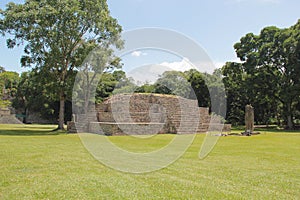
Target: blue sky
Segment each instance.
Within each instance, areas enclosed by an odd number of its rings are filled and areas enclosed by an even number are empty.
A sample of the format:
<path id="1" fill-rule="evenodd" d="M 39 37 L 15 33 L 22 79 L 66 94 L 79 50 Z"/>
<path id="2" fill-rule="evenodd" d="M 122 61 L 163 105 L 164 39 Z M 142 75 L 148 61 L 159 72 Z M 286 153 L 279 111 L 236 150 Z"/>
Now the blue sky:
<path id="1" fill-rule="evenodd" d="M 288 27 L 296 23 L 300 16 L 299 12 L 300 4 L 300 0 L 213 0 L 209 1 L 203 0 L 188 0 L 184 1 L 180 0 L 108 0 L 109 7 L 111 11 L 112 16 L 118 19 L 119 23 L 123 28 L 123 30 L 130 30 L 145 27 L 152 27 L 165 28 L 177 31 L 193 39 L 204 48 L 217 67 L 228 61 L 236 60 L 235 53 L 233 47 L 234 43 L 238 42 L 240 38 L 248 32 L 252 32 L 258 34 L 261 29 L 266 26 L 274 25 L 278 27 Z M 18 48 L 13 50 L 7 49 L 5 45 L 5 39 L 0 38 L 0 65 L 5 67 L 7 70 L 11 70 L 19 72 L 25 70 L 20 67 L 19 61 L 22 54 L 22 48 Z M 10 0 L 0 0 L 0 8 L 3 9 Z M 132 57 L 141 57 L 143 54 L 138 55 L 136 52 Z M 22 2 L 22 0 L 16 0 L 13 2 Z M 173 61 L 164 60 L 168 63 Z M 158 63 L 163 61 L 159 59 Z M 180 61 L 173 60 L 179 63 Z"/>

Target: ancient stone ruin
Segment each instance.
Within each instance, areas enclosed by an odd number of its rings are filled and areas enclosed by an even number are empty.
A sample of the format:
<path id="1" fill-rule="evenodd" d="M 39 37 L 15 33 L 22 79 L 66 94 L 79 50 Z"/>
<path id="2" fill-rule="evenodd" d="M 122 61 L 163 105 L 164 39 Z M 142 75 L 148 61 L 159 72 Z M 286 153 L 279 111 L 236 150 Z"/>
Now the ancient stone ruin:
<path id="1" fill-rule="evenodd" d="M 8 108 L 0 108 L 0 124 L 22 124 L 22 122 L 17 119 L 14 114 L 11 114 L 11 110 Z"/>
<path id="2" fill-rule="evenodd" d="M 78 114 L 73 117 L 73 121 L 68 123 L 68 132 L 87 132 L 108 135 L 122 135 L 127 134 L 138 135 L 142 135 L 162 133 L 187 134 L 198 133 L 205 133 L 210 129 L 218 129 L 224 132 L 230 132 L 231 126 L 227 124 L 221 124 L 219 117 L 210 117 L 208 108 L 198 107 L 197 101 L 171 95 L 151 94 L 142 94 L 137 93 L 133 94 L 123 94 L 115 95 L 107 99 L 103 103 L 95 105 L 87 115 Z"/>

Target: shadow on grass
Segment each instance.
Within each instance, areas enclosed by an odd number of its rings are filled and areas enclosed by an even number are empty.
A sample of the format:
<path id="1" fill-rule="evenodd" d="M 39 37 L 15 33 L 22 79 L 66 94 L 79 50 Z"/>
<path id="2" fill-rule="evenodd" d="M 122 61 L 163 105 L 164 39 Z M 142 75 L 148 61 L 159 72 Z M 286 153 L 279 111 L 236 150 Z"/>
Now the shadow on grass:
<path id="1" fill-rule="evenodd" d="M 44 126 L 46 127 L 40 126 L 29 126 L 25 125 L 27 126 L 19 126 L 13 127 L 15 126 L 4 127 L 0 127 L 0 135 L 15 136 L 45 136 L 54 135 L 65 134 L 66 132 L 64 131 L 56 130 L 56 128 L 50 127 Z"/>
<path id="2" fill-rule="evenodd" d="M 15 136 L 39 136 L 54 135 L 58 135 L 64 133 L 62 132 L 54 131 L 56 132 L 48 131 L 42 131 L 26 130 L 0 130 L 0 135 Z"/>
<path id="3" fill-rule="evenodd" d="M 263 126 L 259 127 L 259 126 L 254 128 L 255 133 L 256 131 L 261 132 L 266 132 L 283 133 L 299 133 L 300 131 L 300 130 L 289 130 L 281 128 L 278 128 L 278 127 L 274 125 L 270 125 L 269 127 L 265 127 Z M 234 126 L 236 127 L 232 127 L 232 131 L 242 131 L 246 128 L 243 126 Z"/>
<path id="4" fill-rule="evenodd" d="M 30 129 L 34 129 L 39 130 L 39 129 L 43 131 L 47 130 L 48 131 L 52 131 L 58 129 L 56 128 L 43 127 L 35 126 L 31 126 Z"/>
<path id="5" fill-rule="evenodd" d="M 265 132 L 280 133 L 300 133 L 300 130 L 294 130 L 278 129 L 274 129 L 262 128 L 259 128 L 255 129 L 255 131 L 261 132 Z"/>

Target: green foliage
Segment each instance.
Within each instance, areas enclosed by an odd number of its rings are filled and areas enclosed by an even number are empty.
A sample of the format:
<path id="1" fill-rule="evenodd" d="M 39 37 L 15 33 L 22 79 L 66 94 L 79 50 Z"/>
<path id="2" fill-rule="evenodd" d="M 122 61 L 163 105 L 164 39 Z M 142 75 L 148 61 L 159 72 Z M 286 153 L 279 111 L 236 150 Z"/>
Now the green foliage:
<path id="1" fill-rule="evenodd" d="M 136 88 L 135 92 L 138 93 L 160 93 L 156 91 L 156 86 L 151 84 L 146 83 L 146 84 L 143 85 L 137 88 Z"/>
<path id="2" fill-rule="evenodd" d="M 2 66 L 0 69 L 0 107 L 8 107 L 11 105 L 11 101 L 15 98 L 17 91 L 17 87 L 19 80 L 19 74 L 15 72 L 5 71 L 5 70 Z"/>
<path id="3" fill-rule="evenodd" d="M 0 80 L 1 94 L 4 95 L 3 92 L 4 91 L 5 91 L 6 95 L 13 97 L 15 95 L 16 91 L 16 87 L 18 83 L 19 79 L 19 74 L 15 72 L 5 71 L 4 71 L 0 73 Z"/>
<path id="4" fill-rule="evenodd" d="M 236 63 L 228 62 L 222 67 L 222 72 L 224 76 L 223 81 L 224 79 L 224 84 L 226 89 L 227 97 L 227 120 L 234 125 L 240 124 L 244 123 L 244 113 L 245 105 L 247 104 L 245 86 L 246 88 L 245 80 L 246 75 L 243 70 L 240 63 Z"/>
<path id="5" fill-rule="evenodd" d="M 215 70 L 214 70 L 213 74 L 204 73 L 203 75 L 204 77 L 206 86 L 202 86 L 201 94 L 202 93 L 207 93 L 207 88 L 209 92 L 209 97 L 205 100 L 209 102 L 210 111 L 225 118 L 226 114 L 225 112 L 226 110 L 226 96 L 223 78 L 222 76 L 221 69 L 217 69 Z"/>
<path id="6" fill-rule="evenodd" d="M 23 72 L 20 77 L 20 80 L 17 87 L 17 91 L 15 99 L 13 101 L 13 107 L 20 111 L 25 115 L 29 112 L 35 112 L 40 113 L 43 118 L 48 119 L 55 121 L 58 117 L 59 108 L 59 104 L 57 98 L 57 92 L 53 91 L 52 82 L 48 82 L 48 78 L 41 72 L 33 71 L 28 72 Z M 66 114 L 66 120 L 71 120 L 71 115 L 70 111 L 71 109 L 71 105 L 69 105 L 70 100 L 67 95 L 65 114 Z M 71 95 L 71 86 L 66 93 Z"/>
<path id="7" fill-rule="evenodd" d="M 154 93 L 161 94 L 168 94 L 172 95 L 170 94 L 174 95 L 174 94 L 171 89 L 164 85 L 162 85 L 158 83 L 157 83 L 155 84 L 154 85 Z"/>
<path id="8" fill-rule="evenodd" d="M 101 78 L 100 78 L 96 93 L 96 103 L 102 102 L 104 98 L 105 98 L 109 97 L 112 93 L 117 83 L 117 81 L 113 75 L 114 74 L 108 73 L 103 73 L 102 75 L 101 73 Z"/>
<path id="9" fill-rule="evenodd" d="M 96 91 L 96 103 L 99 103 L 103 101 L 104 99 L 119 91 L 119 93 L 122 87 L 123 89 L 127 86 L 133 85 L 130 81 L 126 76 L 125 72 L 120 70 L 117 70 L 111 73 L 106 72 L 101 74 L 100 78 Z"/>
<path id="10" fill-rule="evenodd" d="M 22 66 L 36 67 L 37 71 L 50 76 L 45 76 L 52 85 L 52 90 L 56 91 L 58 97 L 57 100 L 61 102 L 59 120 L 59 128 L 63 128 L 64 114 L 64 104 L 70 82 L 69 77 L 76 68 L 80 66 L 84 59 L 92 49 L 97 46 L 104 51 L 108 57 L 112 53 L 109 46 L 121 47 L 122 43 L 120 37 L 121 27 L 118 25 L 117 20 L 111 17 L 109 11 L 106 0 L 56 0 L 52 1 L 44 0 L 39 1 L 33 0 L 28 0 L 23 4 L 9 3 L 5 11 L 1 11 L 0 29 L 3 33 L 12 37 L 6 41 L 9 49 L 25 42 L 24 55 L 21 59 Z M 117 65 L 119 60 L 116 57 L 109 65 Z"/>
<path id="11" fill-rule="evenodd" d="M 187 79 L 190 84 L 192 88 L 192 89 L 189 96 L 192 99 L 197 99 L 198 101 L 198 105 L 202 107 L 209 107 L 210 105 L 209 91 L 207 85 L 204 75 L 196 70 L 191 69 L 191 70 L 185 72 Z"/>
<path id="12" fill-rule="evenodd" d="M 20 81 L 18 85 L 16 97 L 13 102 L 13 105 L 16 109 L 21 110 L 23 114 L 25 114 L 29 111 L 27 110 L 36 111 L 40 113 L 46 118 L 55 118 L 53 115 L 54 111 L 55 110 L 48 105 L 55 101 L 55 97 L 51 91 L 47 91 L 47 84 L 44 84 L 42 80 L 43 80 L 43 76 L 40 74 L 36 72 L 32 71 L 33 72 L 24 72 L 21 74 Z"/>
<path id="13" fill-rule="evenodd" d="M 251 103 L 254 107 L 257 122 L 267 124 L 269 123 L 271 119 L 277 118 L 278 124 L 282 115 L 288 128 L 293 128 L 293 119 L 296 113 L 296 106 L 299 102 L 300 90 L 300 80 L 299 82 L 300 73 L 300 19 L 297 24 L 289 28 L 281 29 L 273 26 L 262 29 L 259 35 L 254 35 L 253 33 L 249 33 L 242 37 L 239 42 L 234 45 L 236 52 L 242 63 L 227 63 L 222 70 L 227 91 L 228 101 L 228 117 L 230 121 L 234 123 L 243 121 L 242 112 L 244 105 Z"/>
<path id="14" fill-rule="evenodd" d="M 167 92 L 171 92 L 171 93 L 182 97 L 189 98 L 190 94 L 192 90 L 191 86 L 188 82 L 186 75 L 182 72 L 176 71 L 167 71 L 162 74 L 162 76 L 156 81 L 156 85 L 161 89 L 159 90 L 163 90 Z"/>
<path id="15" fill-rule="evenodd" d="M 137 87 L 135 84 L 131 83 L 130 84 L 120 87 L 116 87 L 116 88 L 113 92 L 113 94 L 122 94 L 131 93 L 136 92 L 134 91 L 138 88 Z"/>

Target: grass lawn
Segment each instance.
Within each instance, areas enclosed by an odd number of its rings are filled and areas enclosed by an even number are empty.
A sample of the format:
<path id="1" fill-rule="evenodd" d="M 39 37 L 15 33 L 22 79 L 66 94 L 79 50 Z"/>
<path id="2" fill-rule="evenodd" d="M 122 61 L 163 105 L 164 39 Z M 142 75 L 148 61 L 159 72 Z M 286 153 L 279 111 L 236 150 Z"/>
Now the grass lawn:
<path id="1" fill-rule="evenodd" d="M 146 174 L 133 174 L 118 172 L 103 165 L 92 157 L 83 146 L 78 135 L 69 135 L 59 132 L 52 132 L 53 126 L 31 125 L 0 125 L 0 199 L 300 199 L 300 133 L 292 132 L 264 131 L 261 135 L 249 137 L 241 137 L 235 136 L 221 137 L 210 155 L 204 160 L 197 159 L 199 151 L 205 135 L 197 135 L 193 143 L 184 155 L 176 162 L 164 169 Z M 110 137 L 111 141 L 120 146 L 137 152 L 153 150 L 168 143 L 175 136 L 171 135 L 159 135 L 149 139 L 138 139 L 127 136 Z"/>

